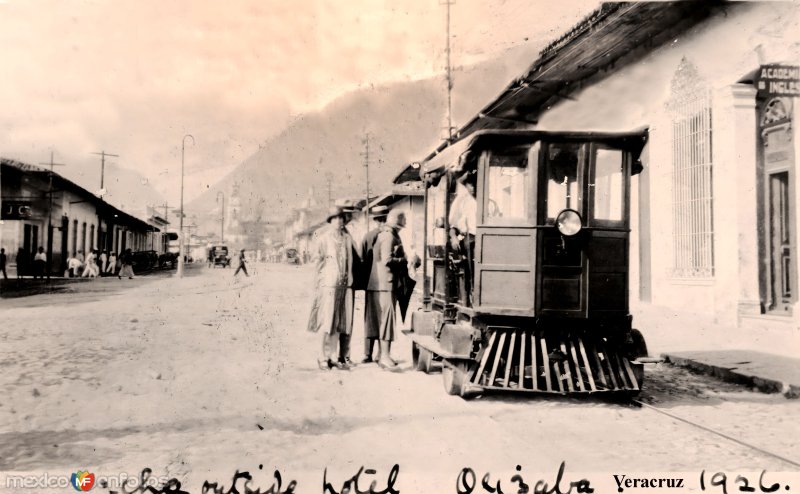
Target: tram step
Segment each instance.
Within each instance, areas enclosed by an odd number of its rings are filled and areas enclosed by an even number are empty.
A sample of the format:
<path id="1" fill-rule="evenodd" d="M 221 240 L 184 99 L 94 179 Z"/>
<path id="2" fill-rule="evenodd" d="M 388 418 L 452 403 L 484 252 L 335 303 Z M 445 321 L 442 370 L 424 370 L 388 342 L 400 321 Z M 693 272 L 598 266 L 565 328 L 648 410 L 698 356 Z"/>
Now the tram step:
<path id="1" fill-rule="evenodd" d="M 470 377 L 470 382 L 486 389 L 493 389 L 564 394 L 621 391 L 636 392 L 640 386 L 629 361 L 613 349 L 609 349 L 604 340 L 585 336 L 547 335 L 542 331 L 529 330 L 510 327 L 489 326 L 489 343 L 481 358 L 480 364 Z"/>

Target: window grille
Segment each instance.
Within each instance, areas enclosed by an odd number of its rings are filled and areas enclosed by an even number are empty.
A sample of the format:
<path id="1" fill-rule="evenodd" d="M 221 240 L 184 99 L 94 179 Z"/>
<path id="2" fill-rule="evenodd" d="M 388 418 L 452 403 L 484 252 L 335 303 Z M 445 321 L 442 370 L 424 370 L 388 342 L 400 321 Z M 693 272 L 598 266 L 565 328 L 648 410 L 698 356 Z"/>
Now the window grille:
<path id="1" fill-rule="evenodd" d="M 675 95 L 669 106 L 672 114 L 672 186 L 673 250 L 673 275 L 677 277 L 705 278 L 714 276 L 713 229 L 713 170 L 711 112 L 711 98 L 707 89 L 687 90 L 684 86 L 684 91 Z"/>

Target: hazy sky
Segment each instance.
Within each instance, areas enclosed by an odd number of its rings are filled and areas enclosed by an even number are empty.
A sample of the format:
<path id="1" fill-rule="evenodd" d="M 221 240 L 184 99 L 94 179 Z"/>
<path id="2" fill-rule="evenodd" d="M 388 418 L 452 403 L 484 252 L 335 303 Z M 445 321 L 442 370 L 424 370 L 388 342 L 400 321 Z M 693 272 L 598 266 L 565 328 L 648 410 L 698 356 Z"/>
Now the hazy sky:
<path id="1" fill-rule="evenodd" d="M 0 0 L 0 155 L 35 164 L 48 160 L 52 149 L 56 160 L 69 166 L 56 170 L 94 191 L 99 188 L 100 157 L 91 153 L 103 150 L 121 156 L 112 160 L 117 166 L 139 172 L 157 190 L 175 204 L 180 188 L 181 139 L 189 132 L 196 142 L 186 141 L 186 196 L 189 200 L 257 150 L 259 144 L 282 129 L 295 115 L 321 108 L 337 96 L 360 86 L 441 74 L 445 63 L 445 9 L 440 0 L 340 0 L 185 2 L 157 0 L 115 1 L 64 1 Z M 459 0 L 452 6 L 453 64 L 464 64 L 495 55 L 516 44 L 556 38 L 599 3 L 593 0 L 548 1 L 530 0 Z"/>

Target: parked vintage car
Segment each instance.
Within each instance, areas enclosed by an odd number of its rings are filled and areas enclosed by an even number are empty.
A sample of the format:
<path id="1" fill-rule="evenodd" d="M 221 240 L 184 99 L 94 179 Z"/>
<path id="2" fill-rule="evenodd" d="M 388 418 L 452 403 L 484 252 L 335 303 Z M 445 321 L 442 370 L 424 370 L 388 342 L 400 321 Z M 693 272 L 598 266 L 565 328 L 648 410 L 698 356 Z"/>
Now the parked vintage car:
<path id="1" fill-rule="evenodd" d="M 222 245 L 219 245 L 211 247 L 211 253 L 210 257 L 213 258 L 213 267 L 219 266 L 226 267 L 230 267 L 231 260 L 227 246 Z"/>
<path id="2" fill-rule="evenodd" d="M 137 251 L 132 253 L 132 265 L 134 272 L 139 272 L 152 270 L 159 265 L 159 256 L 157 252 L 153 250 L 147 250 L 145 251 Z"/>
<path id="3" fill-rule="evenodd" d="M 162 268 L 167 268 L 171 269 L 176 267 L 177 263 L 178 257 L 177 253 L 170 252 L 166 252 L 159 256 L 159 266 Z"/>
<path id="4" fill-rule="evenodd" d="M 290 248 L 285 251 L 285 259 L 288 264 L 295 264 L 297 265 L 302 264 L 300 253 L 295 248 Z"/>

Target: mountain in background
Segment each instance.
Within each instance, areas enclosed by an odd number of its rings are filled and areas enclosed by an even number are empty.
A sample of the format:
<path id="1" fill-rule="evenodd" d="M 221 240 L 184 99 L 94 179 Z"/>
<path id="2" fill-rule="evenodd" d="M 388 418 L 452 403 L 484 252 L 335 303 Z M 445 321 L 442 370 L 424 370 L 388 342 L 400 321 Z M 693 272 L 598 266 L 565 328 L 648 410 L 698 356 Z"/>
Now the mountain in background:
<path id="1" fill-rule="evenodd" d="M 385 86 L 364 88 L 341 96 L 319 112 L 300 116 L 279 134 L 271 139 L 220 182 L 206 191 L 186 207 L 189 212 L 197 215 L 200 235 L 218 231 L 220 210 L 216 200 L 219 190 L 230 200 L 232 191 L 237 187 L 240 204 L 239 218 L 245 220 L 259 217 L 279 224 L 312 193 L 318 204 L 328 204 L 326 174 L 330 174 L 332 185 L 331 197 L 362 197 L 365 193 L 365 134 L 370 134 L 369 171 L 371 196 L 388 192 L 394 176 L 409 163 L 424 158 L 446 137 L 447 92 L 443 76 L 429 79 L 400 82 Z M 531 43 L 510 49 L 501 56 L 454 72 L 453 121 L 456 127 L 470 119 L 528 67 L 538 54 Z"/>

